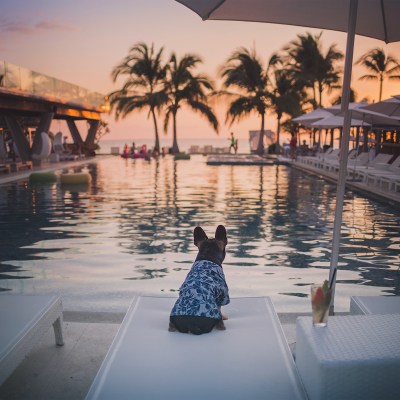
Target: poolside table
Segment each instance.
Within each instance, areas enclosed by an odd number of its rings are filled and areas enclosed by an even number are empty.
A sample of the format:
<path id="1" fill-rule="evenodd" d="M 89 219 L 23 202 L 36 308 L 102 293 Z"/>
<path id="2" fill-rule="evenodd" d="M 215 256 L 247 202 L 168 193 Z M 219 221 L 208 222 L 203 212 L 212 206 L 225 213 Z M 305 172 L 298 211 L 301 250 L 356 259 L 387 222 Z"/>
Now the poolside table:
<path id="1" fill-rule="evenodd" d="M 399 399 L 400 387 L 400 314 L 394 315 L 366 315 L 329 317 L 327 328 L 319 328 L 313 327 L 311 317 L 301 317 L 297 319 L 296 328 L 296 363 L 302 380 L 310 400 L 322 399 L 327 400 L 331 399 L 352 400 L 360 399 L 364 400 L 373 399 Z"/>

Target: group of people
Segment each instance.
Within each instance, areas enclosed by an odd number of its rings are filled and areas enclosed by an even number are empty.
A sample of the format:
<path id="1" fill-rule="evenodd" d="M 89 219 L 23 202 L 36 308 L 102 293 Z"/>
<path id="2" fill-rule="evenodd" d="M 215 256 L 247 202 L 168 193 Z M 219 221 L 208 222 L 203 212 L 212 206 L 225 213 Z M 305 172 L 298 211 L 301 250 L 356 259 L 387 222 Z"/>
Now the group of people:
<path id="1" fill-rule="evenodd" d="M 291 159 L 295 160 L 297 155 L 305 156 L 310 155 L 314 155 L 320 151 L 321 151 L 321 149 L 318 143 L 315 143 L 313 147 L 311 149 L 309 146 L 306 142 L 306 140 L 303 140 L 301 145 L 298 148 L 297 143 L 297 137 L 295 133 L 292 133 L 292 136 L 289 144 L 290 154 Z"/>
<path id="2" fill-rule="evenodd" d="M 135 156 L 144 158 L 149 157 L 158 157 L 160 152 L 156 149 L 147 149 L 147 145 L 145 144 L 144 144 L 137 150 L 135 142 L 132 142 L 132 146 L 130 148 L 126 143 L 123 150 L 122 157 L 127 158 L 131 157 L 135 158 Z"/>

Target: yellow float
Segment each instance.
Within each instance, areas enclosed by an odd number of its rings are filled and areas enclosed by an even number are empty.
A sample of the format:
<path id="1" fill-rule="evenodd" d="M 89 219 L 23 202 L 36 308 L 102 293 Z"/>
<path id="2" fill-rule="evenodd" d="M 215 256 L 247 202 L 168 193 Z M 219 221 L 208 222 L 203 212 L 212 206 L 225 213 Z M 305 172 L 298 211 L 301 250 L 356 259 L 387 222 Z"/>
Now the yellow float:
<path id="1" fill-rule="evenodd" d="M 74 185 L 90 184 L 92 179 L 90 174 L 82 172 L 83 173 L 71 173 L 63 174 L 60 176 L 60 180 L 61 184 Z"/>
<path id="2" fill-rule="evenodd" d="M 190 154 L 183 153 L 179 153 L 174 156 L 175 161 L 176 160 L 190 160 L 191 158 Z"/>
<path id="3" fill-rule="evenodd" d="M 57 175 L 53 172 L 34 172 L 30 174 L 29 179 L 30 183 L 40 184 L 53 183 L 57 181 Z"/>

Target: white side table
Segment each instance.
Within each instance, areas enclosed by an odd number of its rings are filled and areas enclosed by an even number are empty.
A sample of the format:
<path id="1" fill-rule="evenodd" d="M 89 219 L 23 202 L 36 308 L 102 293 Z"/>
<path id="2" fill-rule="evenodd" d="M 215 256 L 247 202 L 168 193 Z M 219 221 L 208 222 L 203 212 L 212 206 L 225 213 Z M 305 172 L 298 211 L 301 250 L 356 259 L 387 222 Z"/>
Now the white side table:
<path id="1" fill-rule="evenodd" d="M 400 391 L 400 315 L 374 315 L 329 317 L 327 328 L 313 328 L 311 317 L 301 317 L 297 319 L 296 332 L 297 337 L 296 346 L 296 363 L 302 380 L 310 400 L 322 399 L 326 400 L 333 399 L 338 400 L 399 399 Z"/>

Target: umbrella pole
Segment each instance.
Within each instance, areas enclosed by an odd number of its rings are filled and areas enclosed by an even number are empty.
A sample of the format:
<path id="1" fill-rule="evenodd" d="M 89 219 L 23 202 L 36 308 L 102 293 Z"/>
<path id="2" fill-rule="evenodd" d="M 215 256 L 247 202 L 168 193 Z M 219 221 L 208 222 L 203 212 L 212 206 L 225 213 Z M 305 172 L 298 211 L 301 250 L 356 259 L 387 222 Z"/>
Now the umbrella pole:
<path id="1" fill-rule="evenodd" d="M 347 36 L 346 53 L 344 74 L 342 92 L 342 96 L 341 111 L 344 112 L 343 134 L 340 151 L 340 164 L 337 188 L 335 214 L 332 245 L 329 280 L 332 284 L 332 294 L 330 308 L 330 315 L 334 315 L 334 300 L 336 280 L 336 272 L 338 260 L 341 231 L 343 207 L 344 201 L 345 186 L 347 171 L 347 163 L 349 140 L 350 133 L 351 115 L 349 108 L 351 79 L 355 33 L 357 17 L 358 0 L 350 0 L 349 14 Z"/>

